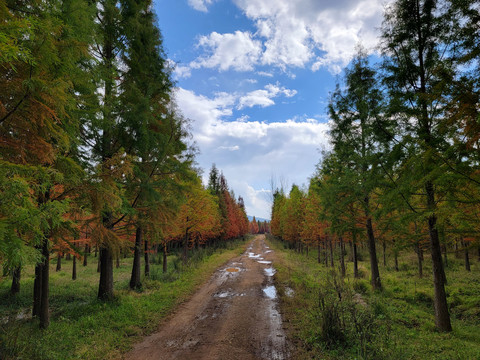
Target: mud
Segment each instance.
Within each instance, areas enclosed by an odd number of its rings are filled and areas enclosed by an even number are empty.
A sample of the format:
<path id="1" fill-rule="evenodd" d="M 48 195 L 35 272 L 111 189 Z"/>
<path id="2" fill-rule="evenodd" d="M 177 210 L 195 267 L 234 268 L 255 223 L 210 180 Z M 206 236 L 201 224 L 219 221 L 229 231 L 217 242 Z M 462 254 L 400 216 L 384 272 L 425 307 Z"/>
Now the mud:
<path id="1" fill-rule="evenodd" d="M 124 359 L 222 359 L 229 360 L 270 359 L 281 360 L 289 358 L 289 346 L 284 331 L 276 297 L 276 291 L 272 276 L 274 272 L 271 262 L 275 262 L 275 253 L 266 247 L 263 234 L 255 237 L 242 256 L 232 259 L 225 265 L 217 270 L 210 280 L 195 293 L 191 300 L 180 306 L 176 313 L 160 325 L 158 332 L 146 338 L 135 346 L 131 352 L 125 355 Z M 266 260 L 259 262 L 260 257 Z"/>

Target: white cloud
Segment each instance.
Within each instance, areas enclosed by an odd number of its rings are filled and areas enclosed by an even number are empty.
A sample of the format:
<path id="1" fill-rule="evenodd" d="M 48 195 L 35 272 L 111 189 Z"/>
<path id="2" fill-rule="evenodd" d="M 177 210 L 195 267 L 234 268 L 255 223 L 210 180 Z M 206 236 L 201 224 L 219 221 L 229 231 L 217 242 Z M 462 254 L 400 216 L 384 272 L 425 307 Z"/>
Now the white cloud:
<path id="1" fill-rule="evenodd" d="M 240 150 L 240 147 L 237 145 L 233 146 L 221 146 L 217 149 L 224 150 L 232 151 L 236 151 Z"/>
<path id="2" fill-rule="evenodd" d="M 271 73 L 262 71 L 257 72 L 258 75 L 266 77 L 271 77 L 275 76 Z"/>
<path id="3" fill-rule="evenodd" d="M 265 188 L 265 179 L 274 174 L 288 174 L 290 182 L 301 184 L 313 173 L 320 156 L 318 149 L 328 147 L 327 123 L 303 116 L 285 121 L 281 119 L 272 122 L 248 121 L 244 118 L 229 120 L 239 100 L 232 95 L 218 94 L 212 98 L 198 95 L 191 91 L 180 88 L 177 92 L 177 101 L 185 116 L 192 120 L 193 134 L 201 152 L 198 158 L 199 165 L 207 172 L 213 162 L 222 170 L 236 194 L 244 197 L 248 214 L 266 218 L 270 218 L 270 205 Z M 285 91 L 276 85 L 271 85 L 272 89 L 276 87 L 278 92 Z"/>
<path id="4" fill-rule="evenodd" d="M 188 0 L 188 4 L 196 10 L 204 12 L 208 12 L 208 10 L 207 6 L 211 5 L 215 0 Z"/>
<path id="5" fill-rule="evenodd" d="M 287 89 L 278 85 L 269 84 L 265 86 L 265 89 L 261 89 L 250 92 L 240 98 L 238 104 L 237 109 L 240 110 L 247 107 L 252 108 L 250 107 L 256 106 L 265 107 L 270 106 L 276 104 L 272 99 L 282 94 L 289 98 L 295 96 L 298 91 Z"/>
<path id="6" fill-rule="evenodd" d="M 254 65 L 259 61 L 262 51 L 262 45 L 260 41 L 253 39 L 251 32 L 236 31 L 235 33 L 220 34 L 216 32 L 213 32 L 207 36 L 200 36 L 197 46 L 205 51 L 207 54 L 190 63 L 190 67 L 196 69 L 204 67 L 207 68 L 217 68 L 221 71 L 225 71 L 231 69 L 238 71 L 250 71 L 254 69 Z"/>
<path id="7" fill-rule="evenodd" d="M 251 71 L 258 65 L 275 66 L 285 71 L 289 68 L 309 66 L 313 72 L 324 66 L 334 73 L 338 72 L 349 62 L 355 51 L 355 46 L 359 43 L 372 52 L 377 42 L 378 27 L 381 23 L 384 3 L 392 0 L 339 0 L 330 2 L 315 0 L 232 0 L 252 22 L 256 29 L 255 34 L 238 31 L 234 33 L 220 34 L 215 32 L 200 38 L 198 45 L 207 52 L 189 65 L 193 68 L 218 68 L 222 71 L 230 69 L 241 71 Z M 205 1 L 195 0 L 203 5 Z"/>

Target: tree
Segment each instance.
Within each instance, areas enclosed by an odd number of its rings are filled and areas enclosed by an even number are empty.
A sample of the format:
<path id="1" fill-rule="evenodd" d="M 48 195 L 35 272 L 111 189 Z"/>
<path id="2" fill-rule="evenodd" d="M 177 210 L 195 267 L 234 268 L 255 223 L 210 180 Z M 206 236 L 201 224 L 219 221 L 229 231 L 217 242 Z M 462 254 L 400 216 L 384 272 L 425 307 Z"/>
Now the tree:
<path id="1" fill-rule="evenodd" d="M 186 134 L 183 117 L 179 116 L 171 98 L 171 93 L 173 85 L 163 49 L 160 31 L 154 24 L 155 18 L 151 10 L 152 5 L 150 0 L 122 0 L 122 13 L 125 32 L 124 43 L 128 50 L 122 53 L 122 61 L 127 67 L 120 86 L 119 107 L 120 127 L 122 142 L 127 146 L 128 152 L 132 157 L 133 172 L 126 184 L 129 206 L 134 212 L 133 219 L 136 229 L 136 237 L 134 249 L 134 258 L 130 287 L 137 288 L 141 287 L 140 274 L 140 255 L 144 244 L 145 268 L 146 276 L 149 271 L 147 231 L 151 224 L 158 219 L 158 209 L 173 205 L 169 197 L 181 197 L 180 178 L 186 177 L 191 161 L 190 155 L 186 153 L 187 147 L 185 143 Z"/>
<path id="2" fill-rule="evenodd" d="M 391 123 L 382 116 L 382 94 L 379 88 L 374 70 L 369 67 L 368 59 L 361 49 L 352 62 L 351 67 L 347 68 L 345 78 L 346 86 L 343 92 L 338 85 L 331 98 L 329 105 L 329 114 L 333 121 L 331 135 L 335 154 L 340 164 L 346 168 L 344 177 L 338 183 L 343 185 L 347 183 L 354 198 L 361 204 L 365 218 L 365 226 L 367 235 L 371 269 L 371 281 L 374 289 L 381 289 L 381 284 L 376 252 L 375 236 L 372 221 L 372 209 L 371 198 L 373 190 L 378 186 L 382 178 L 382 172 L 381 165 L 388 150 L 391 136 L 385 129 L 390 129 Z"/>
<path id="3" fill-rule="evenodd" d="M 402 181 L 408 182 L 413 194 L 418 187 L 414 184 L 420 184 L 425 194 L 422 203 L 425 211 L 417 210 L 427 220 L 428 226 L 433 267 L 435 318 L 437 328 L 441 331 L 452 331 L 445 291 L 445 276 L 442 261 L 439 234 L 437 222 L 437 184 L 445 184 L 445 177 L 451 174 L 442 162 L 442 153 L 446 153 L 449 145 L 444 114 L 446 100 L 454 70 L 453 64 L 447 57 L 455 52 L 454 43 L 449 40 L 452 25 L 445 11 L 444 2 L 431 0 L 398 0 L 388 9 L 382 28 L 382 45 L 385 58 L 384 68 L 386 72 L 385 82 L 388 87 L 391 101 L 391 110 L 405 131 L 405 147 L 410 154 L 417 154 L 414 158 L 410 156 L 411 176 L 404 176 Z"/>
<path id="4" fill-rule="evenodd" d="M 88 2 L 82 1 L 72 1 L 30 2 L 16 3 L 8 1 L 0 5 L 2 24 L 6 37 L 1 36 L 2 54 L 0 68 L 0 88 L 9 90 L 0 93 L 0 120 L 2 175 L 13 181 L 12 186 L 8 185 L 2 189 L 11 194 L 16 193 L 22 200 L 20 207 L 6 213 L 3 240 L 14 241 L 8 247 L 10 251 L 16 246 L 19 256 L 8 256 L 10 266 L 16 266 L 15 274 L 24 263 L 26 244 L 35 248 L 38 254 L 35 275 L 33 316 L 40 316 L 40 328 L 46 328 L 49 324 L 49 264 L 50 246 L 58 230 L 69 225 L 64 216 L 70 206 L 65 194 L 77 185 L 83 171 L 76 161 L 76 143 L 79 127 L 77 112 L 84 91 L 82 87 L 85 69 L 80 65 L 89 59 L 87 51 L 93 22 Z M 29 212 L 29 224 L 10 221 L 16 211 L 22 211 L 21 220 Z M 14 34 L 20 35 L 12 42 Z"/>

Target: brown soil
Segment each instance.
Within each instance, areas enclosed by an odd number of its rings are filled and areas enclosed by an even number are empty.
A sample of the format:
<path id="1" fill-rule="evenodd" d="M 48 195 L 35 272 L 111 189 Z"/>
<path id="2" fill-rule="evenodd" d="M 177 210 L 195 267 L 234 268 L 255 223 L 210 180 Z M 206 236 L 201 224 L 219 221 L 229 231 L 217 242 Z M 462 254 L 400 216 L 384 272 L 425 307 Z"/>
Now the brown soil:
<path id="1" fill-rule="evenodd" d="M 233 259 L 217 270 L 208 282 L 197 291 L 191 300 L 181 305 L 177 311 L 161 325 L 158 332 L 146 338 L 135 346 L 131 352 L 125 355 L 125 359 L 224 359 L 228 360 L 269 359 L 288 359 L 288 348 L 271 276 L 267 276 L 265 269 L 271 268 L 275 258 L 275 253 L 266 247 L 264 235 L 259 235 L 254 238 L 243 255 Z"/>

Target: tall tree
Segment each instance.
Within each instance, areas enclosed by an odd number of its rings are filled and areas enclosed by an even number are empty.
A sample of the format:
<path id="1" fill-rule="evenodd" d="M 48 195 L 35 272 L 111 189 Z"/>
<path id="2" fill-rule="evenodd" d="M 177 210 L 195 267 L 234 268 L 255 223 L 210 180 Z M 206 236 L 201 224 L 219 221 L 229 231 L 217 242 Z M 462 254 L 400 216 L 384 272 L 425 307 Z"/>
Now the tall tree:
<path id="1" fill-rule="evenodd" d="M 350 66 L 346 69 L 345 82 L 345 91 L 341 90 L 339 85 L 333 94 L 329 106 L 329 114 L 333 121 L 332 125 L 331 134 L 334 151 L 338 160 L 345 168 L 348 179 L 344 177 L 340 183 L 349 184 L 350 190 L 363 209 L 369 249 L 371 270 L 371 282 L 374 289 L 381 289 L 381 284 L 376 251 L 375 237 L 373 228 L 371 196 L 373 191 L 379 184 L 382 178 L 381 164 L 386 153 L 389 149 L 390 135 L 382 129 L 390 129 L 391 124 L 382 114 L 382 94 L 379 88 L 375 72 L 369 65 L 366 56 L 361 49 Z"/>
<path id="2" fill-rule="evenodd" d="M 12 242 L 8 248 L 15 244 L 19 255 L 10 259 L 18 266 L 23 265 L 25 242 L 34 247 L 38 253 L 35 275 L 33 315 L 40 317 L 40 327 L 45 328 L 49 326 L 49 259 L 51 243 L 58 229 L 65 226 L 65 216 L 69 204 L 64 197 L 82 176 L 82 170 L 75 161 L 78 130 L 78 118 L 76 112 L 81 103 L 81 79 L 85 77 L 85 69 L 81 64 L 90 60 L 87 52 L 93 20 L 87 1 L 53 1 L 47 2 L 27 1 L 23 2 L 5 1 L 0 6 L 0 15 L 2 19 L 2 34 L 0 42 L 2 53 L 0 60 L 0 87 L 7 90 L 0 93 L 0 149 L 3 180 L 14 180 L 3 190 L 16 192 L 22 200 L 21 206 L 2 217 L 6 222 L 2 232 Z M 10 217 L 17 211 L 20 222 L 9 222 Z M 29 211 L 28 224 L 21 221 Z M 11 41 L 16 33 L 17 39 Z"/>
<path id="3" fill-rule="evenodd" d="M 445 104 L 449 88 L 448 84 L 453 77 L 454 67 L 448 56 L 455 53 L 454 44 L 451 40 L 449 32 L 452 28 L 444 1 L 426 0 L 398 0 L 388 8 L 382 28 L 382 43 L 385 60 L 384 66 L 386 73 L 385 82 L 389 89 L 392 112 L 405 131 L 405 147 L 409 149 L 411 173 L 403 178 L 414 192 L 419 187 L 414 184 L 422 185 L 425 196 L 421 195 L 424 211 L 418 210 L 427 221 L 429 232 L 435 294 L 434 298 L 436 327 L 441 331 L 452 331 L 445 290 L 445 275 L 442 261 L 437 216 L 439 184 L 451 173 L 443 166 L 442 155 L 449 147 L 444 118 Z"/>

